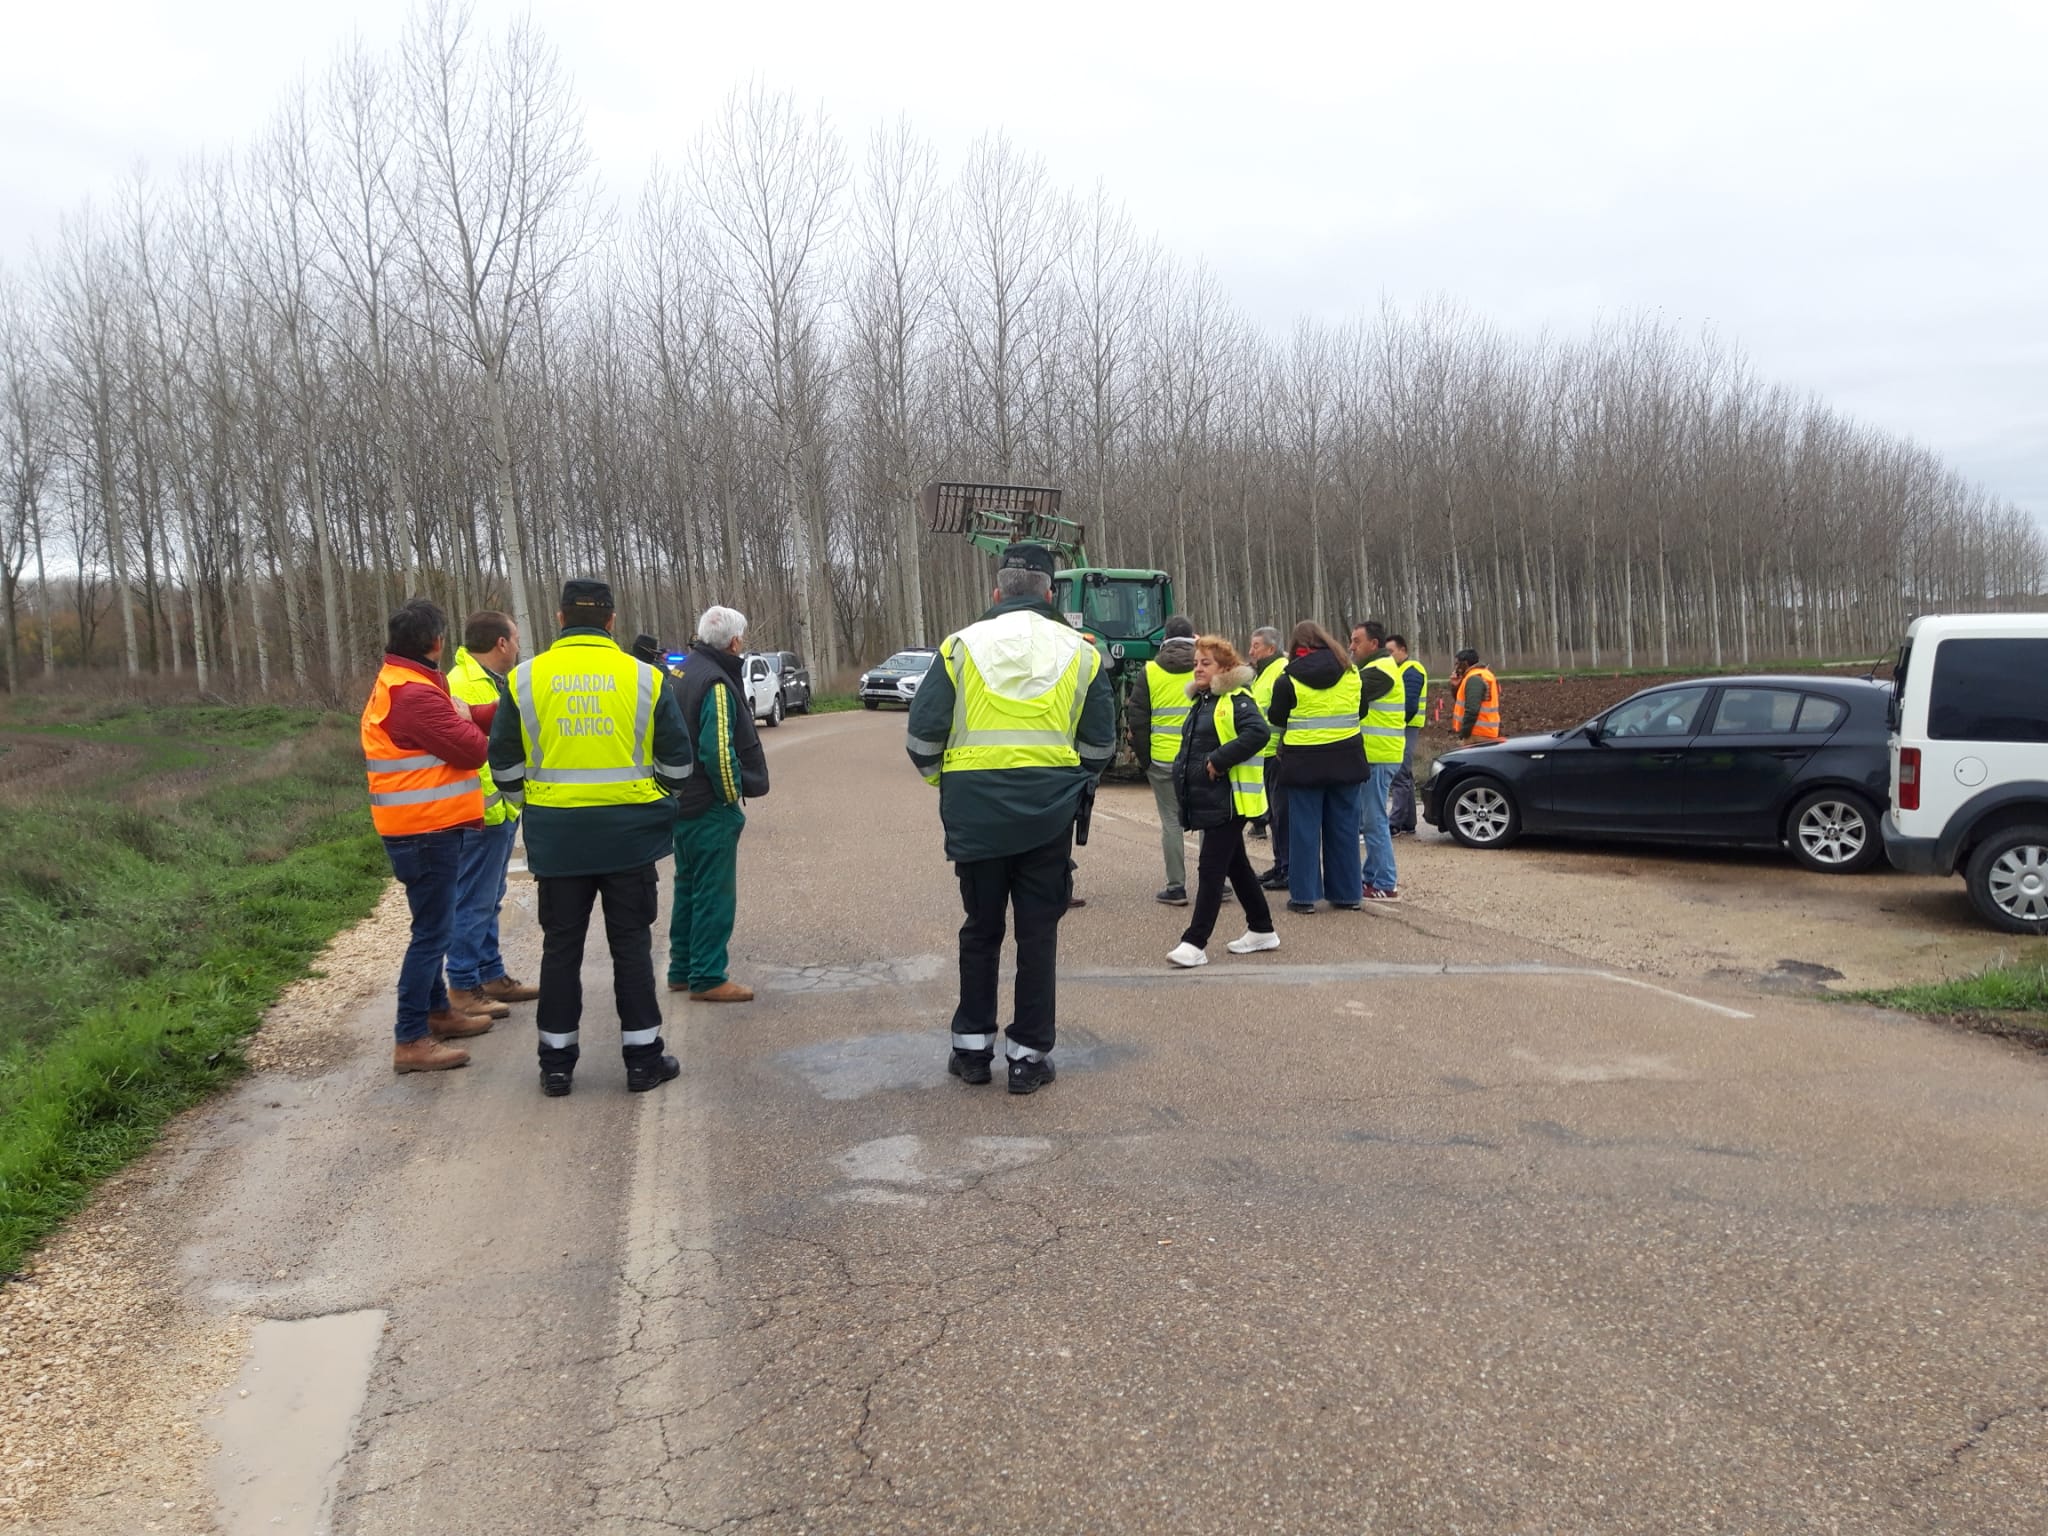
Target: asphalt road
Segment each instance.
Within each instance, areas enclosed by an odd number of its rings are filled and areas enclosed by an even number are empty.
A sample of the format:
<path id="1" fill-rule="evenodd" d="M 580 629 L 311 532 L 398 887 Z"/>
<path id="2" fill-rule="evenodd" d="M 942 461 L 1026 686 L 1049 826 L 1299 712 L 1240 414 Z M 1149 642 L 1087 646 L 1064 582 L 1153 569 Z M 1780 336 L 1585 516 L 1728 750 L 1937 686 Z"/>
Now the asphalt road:
<path id="1" fill-rule="evenodd" d="M 1854 1007 L 1724 990 L 1682 996 L 1417 903 L 1397 911 L 1282 918 L 1283 950 L 1241 960 L 1215 946 L 1205 972 L 1168 972 L 1181 915 L 1163 910 L 1148 792 L 1107 790 L 1062 946 L 1060 1081 L 1030 1099 L 961 1086 L 943 1073 L 957 902 L 928 791 L 902 757 L 900 715 L 797 719 L 769 737 L 775 786 L 744 835 L 735 976 L 762 989 L 750 1007 L 669 1006 L 668 1036 L 685 1076 L 657 1094 L 625 1094 L 601 944 L 592 943 L 583 1068 L 569 1100 L 538 1096 L 528 1008 L 478 1042 L 467 1072 L 392 1078 L 385 1004 L 364 1011 L 359 1055 L 309 1083 L 260 1078 L 229 1103 L 196 1153 L 221 1167 L 190 1214 L 187 1271 L 211 1303 L 272 1318 L 380 1308 L 389 1318 L 334 1490 L 333 1530 L 358 1533 L 1644 1531 L 2037 1532 L 2048 1528 L 2048 1058 Z M 533 974 L 532 886 L 518 884 L 506 931 L 515 971 Z"/>

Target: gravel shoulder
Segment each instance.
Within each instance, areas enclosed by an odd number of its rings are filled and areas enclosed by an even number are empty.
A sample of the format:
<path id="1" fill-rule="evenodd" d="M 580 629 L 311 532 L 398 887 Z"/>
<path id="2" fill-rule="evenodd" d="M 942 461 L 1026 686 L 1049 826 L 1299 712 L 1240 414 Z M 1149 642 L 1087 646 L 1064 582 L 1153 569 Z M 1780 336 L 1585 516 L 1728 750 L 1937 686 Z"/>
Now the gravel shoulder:
<path id="1" fill-rule="evenodd" d="M 210 1532 L 216 1528 L 206 1474 L 205 1413 L 236 1375 L 246 1346 L 247 1321 L 237 1314 L 193 1306 L 177 1256 L 188 1233 L 169 1218 L 178 1205 L 166 1195 L 197 1172 L 194 1141 L 212 1106 L 201 1106 L 173 1123 L 155 1149 L 106 1185 L 92 1205 L 44 1248 L 25 1271 L 0 1290 L 0 1527 L 52 1533 Z M 394 884 L 369 919 L 335 938 L 307 978 L 286 991 L 247 1046 L 252 1071 L 307 1079 L 333 1067 L 359 1046 L 346 1029 L 351 1014 L 388 982 L 410 931 L 403 891 Z"/>

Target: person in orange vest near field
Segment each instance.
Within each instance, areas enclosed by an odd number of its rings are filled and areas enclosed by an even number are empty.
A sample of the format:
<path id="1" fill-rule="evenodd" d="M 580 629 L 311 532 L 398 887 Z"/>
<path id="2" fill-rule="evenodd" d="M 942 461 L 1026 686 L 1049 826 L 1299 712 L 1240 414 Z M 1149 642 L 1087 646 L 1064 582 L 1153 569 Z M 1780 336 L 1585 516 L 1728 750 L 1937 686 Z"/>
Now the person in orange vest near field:
<path id="1" fill-rule="evenodd" d="M 397 1073 L 444 1070 L 467 1065 L 468 1051 L 445 1042 L 484 1033 L 493 1025 L 490 1015 L 452 1007 L 443 970 L 454 929 L 463 831 L 483 828 L 485 807 L 479 770 L 486 760 L 495 704 L 470 705 L 453 696 L 438 665 L 446 644 L 447 616 L 433 602 L 417 597 L 389 616 L 385 654 L 360 723 L 372 818 L 396 877 L 405 888 L 412 918 L 411 939 L 398 975 L 393 1067 Z"/>
<path id="2" fill-rule="evenodd" d="M 1453 684 L 1454 702 L 1453 725 L 1458 738 L 1475 744 L 1497 743 L 1502 740 L 1500 685 L 1494 673 L 1480 664 L 1478 651 L 1468 647 L 1457 651 Z"/>

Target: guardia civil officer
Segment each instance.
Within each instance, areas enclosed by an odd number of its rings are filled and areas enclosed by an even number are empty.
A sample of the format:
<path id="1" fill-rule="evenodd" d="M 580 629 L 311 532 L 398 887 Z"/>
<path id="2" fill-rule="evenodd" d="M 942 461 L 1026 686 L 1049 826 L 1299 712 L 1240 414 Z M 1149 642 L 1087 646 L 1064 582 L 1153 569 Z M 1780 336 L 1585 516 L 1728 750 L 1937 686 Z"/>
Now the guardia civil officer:
<path id="1" fill-rule="evenodd" d="M 658 909 L 657 861 L 669 854 L 677 791 L 691 773 L 690 741 L 674 696 L 657 669 L 623 652 L 612 637 L 614 606 L 610 587 L 600 580 L 570 580 L 562 590 L 559 637 L 547 651 L 512 670 L 508 704 L 499 708 L 491 738 L 490 765 L 500 793 L 523 804 L 527 862 L 536 878 L 543 947 L 537 1015 L 541 1085 L 546 1096 L 568 1095 L 579 1054 L 582 960 L 592 905 L 602 902 L 629 1090 L 647 1091 L 679 1075 L 679 1062 L 664 1053 L 651 952 L 651 931 Z"/>
<path id="2" fill-rule="evenodd" d="M 1014 911 L 1017 949 L 1014 1013 L 1007 1040 L 1009 1092 L 1025 1095 L 1054 1080 L 1057 932 L 1071 894 L 1071 853 L 1076 817 L 1114 752 L 1116 725 L 1114 696 L 1098 653 L 1050 604 L 1054 557 L 1039 544 L 1009 545 L 1000 559 L 993 606 L 979 621 L 946 638 L 911 707 L 906 747 L 917 769 L 938 789 L 947 857 L 954 862 L 966 916 L 959 940 L 960 997 L 952 1022 L 950 1073 L 970 1085 L 990 1082 L 995 1041 L 998 971 L 1007 918 Z"/>

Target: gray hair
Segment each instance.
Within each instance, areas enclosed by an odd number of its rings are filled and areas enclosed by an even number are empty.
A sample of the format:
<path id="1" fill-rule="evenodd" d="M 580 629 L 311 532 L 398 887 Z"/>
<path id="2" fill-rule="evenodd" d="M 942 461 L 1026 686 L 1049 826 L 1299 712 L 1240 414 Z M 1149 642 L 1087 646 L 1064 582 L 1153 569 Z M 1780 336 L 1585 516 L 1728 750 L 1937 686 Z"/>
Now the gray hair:
<path id="1" fill-rule="evenodd" d="M 1277 653 L 1282 649 L 1282 638 L 1279 630 L 1272 626 L 1262 626 L 1254 630 L 1252 639 L 1266 644 Z"/>
<path id="2" fill-rule="evenodd" d="M 1005 598 L 1032 597 L 1042 600 L 1048 599 L 1051 592 L 1051 579 L 1044 572 L 1027 568 L 1007 568 L 997 571 L 997 591 Z"/>
<path id="3" fill-rule="evenodd" d="M 748 622 L 744 614 L 733 608 L 715 605 L 704 611 L 697 624 L 697 639 L 715 650 L 727 650 L 734 641 L 743 637 L 747 630 Z"/>

